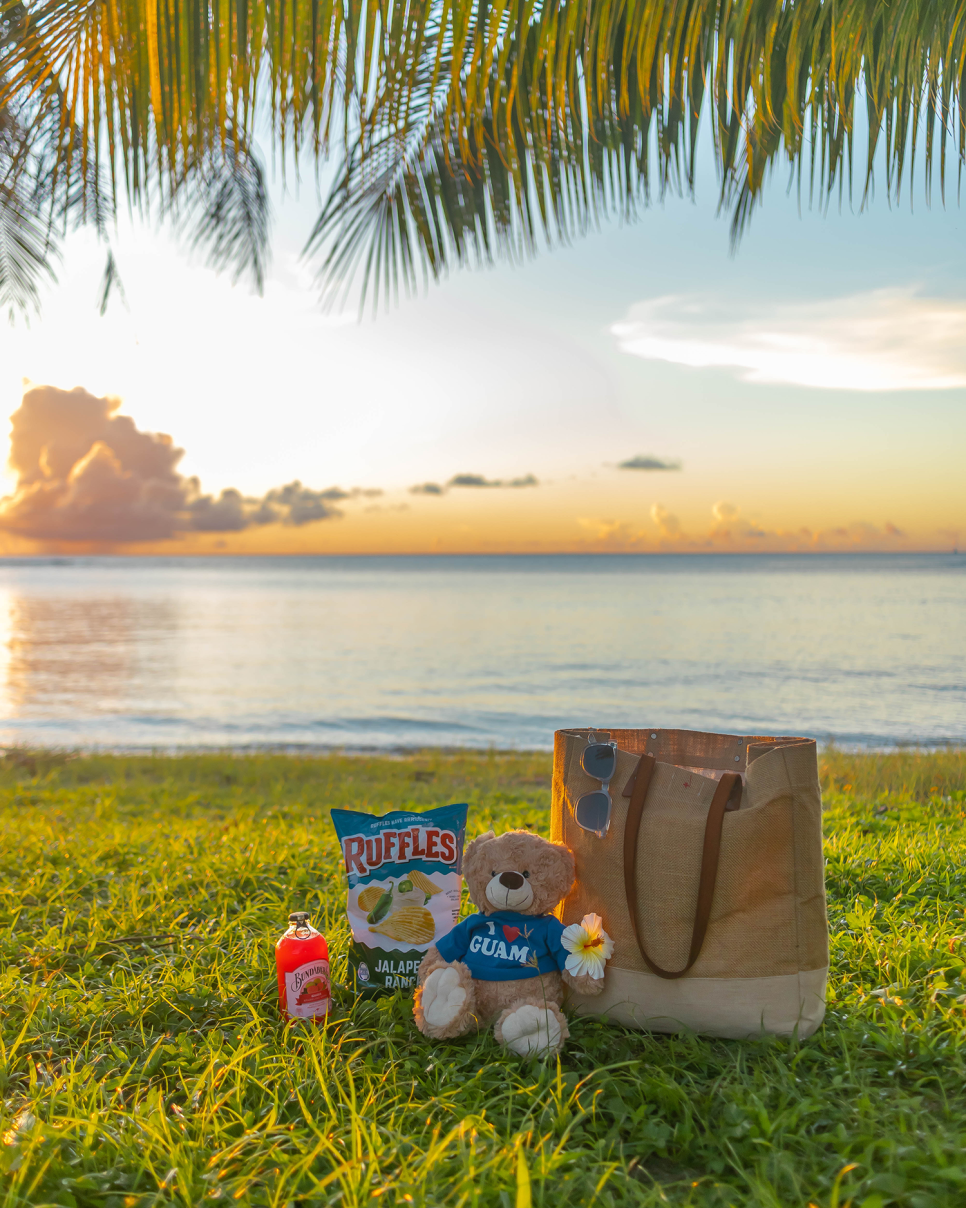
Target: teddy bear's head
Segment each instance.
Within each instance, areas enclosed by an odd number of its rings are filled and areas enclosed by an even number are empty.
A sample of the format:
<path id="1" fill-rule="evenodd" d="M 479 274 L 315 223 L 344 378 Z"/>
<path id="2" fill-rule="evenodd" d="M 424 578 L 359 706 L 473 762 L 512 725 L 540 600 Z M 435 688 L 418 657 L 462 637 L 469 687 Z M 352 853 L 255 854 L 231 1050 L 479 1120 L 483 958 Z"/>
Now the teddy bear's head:
<path id="1" fill-rule="evenodd" d="M 571 889 L 575 878 L 574 858 L 565 846 L 553 843 L 529 831 L 509 831 L 498 837 L 491 831 L 473 840 L 466 848 L 462 869 L 473 902 L 482 914 L 505 910 L 535 916 L 548 914 Z"/>

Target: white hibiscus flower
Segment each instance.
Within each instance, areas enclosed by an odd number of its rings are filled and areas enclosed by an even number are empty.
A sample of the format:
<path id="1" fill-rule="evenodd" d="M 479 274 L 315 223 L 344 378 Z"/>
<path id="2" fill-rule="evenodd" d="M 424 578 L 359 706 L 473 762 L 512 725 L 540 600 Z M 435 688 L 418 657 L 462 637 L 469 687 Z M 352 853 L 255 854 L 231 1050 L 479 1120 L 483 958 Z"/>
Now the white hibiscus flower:
<path id="1" fill-rule="evenodd" d="M 613 954 L 614 943 L 603 929 L 602 920 L 597 914 L 589 914 L 584 916 L 580 924 L 573 924 L 565 928 L 561 938 L 563 946 L 570 954 L 566 960 L 565 969 L 573 975 L 588 973 L 596 979 L 603 978 L 605 962 Z"/>

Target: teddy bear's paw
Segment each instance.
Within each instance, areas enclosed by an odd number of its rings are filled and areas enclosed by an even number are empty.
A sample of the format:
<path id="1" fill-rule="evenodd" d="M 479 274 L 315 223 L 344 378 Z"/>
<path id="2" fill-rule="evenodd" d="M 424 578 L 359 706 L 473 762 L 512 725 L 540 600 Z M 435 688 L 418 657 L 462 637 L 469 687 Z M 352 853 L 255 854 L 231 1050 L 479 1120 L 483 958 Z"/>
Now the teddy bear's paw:
<path id="1" fill-rule="evenodd" d="M 562 1016 L 554 1009 L 527 1003 L 510 1010 L 500 1022 L 498 1039 L 507 1047 L 520 1056 L 550 1055 L 559 1051 L 566 1036 L 566 1024 Z"/>
<path id="2" fill-rule="evenodd" d="M 427 978 L 422 989 L 421 1003 L 423 1016 L 427 1024 L 434 1029 L 446 1028 L 456 1020 L 462 1011 L 467 997 L 467 991 L 462 985 L 458 970 L 451 966 L 433 971 Z"/>

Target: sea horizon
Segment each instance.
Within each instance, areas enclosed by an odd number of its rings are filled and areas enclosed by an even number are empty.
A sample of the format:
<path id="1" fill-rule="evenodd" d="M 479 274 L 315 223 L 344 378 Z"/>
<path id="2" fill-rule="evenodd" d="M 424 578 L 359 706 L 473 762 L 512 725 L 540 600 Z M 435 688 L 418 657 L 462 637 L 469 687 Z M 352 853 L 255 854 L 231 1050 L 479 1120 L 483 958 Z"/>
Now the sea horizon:
<path id="1" fill-rule="evenodd" d="M 808 550 L 682 549 L 652 550 L 552 550 L 524 551 L 515 550 L 459 551 L 288 551 L 180 551 L 176 553 L 149 551 L 99 550 L 95 552 L 51 552 L 0 554 L 0 565 L 23 563 L 69 562 L 78 560 L 105 561 L 216 561 L 232 560 L 243 561 L 273 559 L 283 560 L 394 559 L 528 559 L 551 558 L 602 559 L 773 559 L 915 559 L 937 557 L 961 558 L 966 552 L 954 549 L 893 550 L 845 549 Z"/>
<path id="2" fill-rule="evenodd" d="M 405 752 L 420 749 L 547 750 L 555 729 L 571 726 L 658 726 L 746 734 L 798 734 L 847 749 L 938 748 L 966 743 L 966 583 L 966 559 L 951 553 L 639 553 L 212 556 L 58 555 L 0 559 L 0 743 L 74 750 L 175 751 Z"/>

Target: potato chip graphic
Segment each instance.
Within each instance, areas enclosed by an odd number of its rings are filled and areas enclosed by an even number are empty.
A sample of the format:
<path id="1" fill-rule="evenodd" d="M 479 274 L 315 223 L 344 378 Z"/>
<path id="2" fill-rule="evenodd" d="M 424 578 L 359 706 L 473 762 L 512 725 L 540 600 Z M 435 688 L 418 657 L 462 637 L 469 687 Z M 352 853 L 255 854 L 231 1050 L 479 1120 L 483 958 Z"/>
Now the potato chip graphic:
<path id="1" fill-rule="evenodd" d="M 357 903 L 360 910 L 364 913 L 368 914 L 373 908 L 382 896 L 383 890 L 375 885 L 370 885 L 363 888 L 357 899 Z"/>
<path id="2" fill-rule="evenodd" d="M 435 936 L 435 924 L 431 912 L 424 907 L 410 902 L 401 905 L 380 923 L 370 926 L 369 930 L 395 940 L 413 944 L 428 944 Z"/>
<path id="3" fill-rule="evenodd" d="M 409 874 L 409 878 L 415 886 L 422 890 L 424 894 L 431 896 L 436 894 L 442 892 L 441 887 L 437 885 L 427 876 L 418 870 L 414 870 Z"/>

